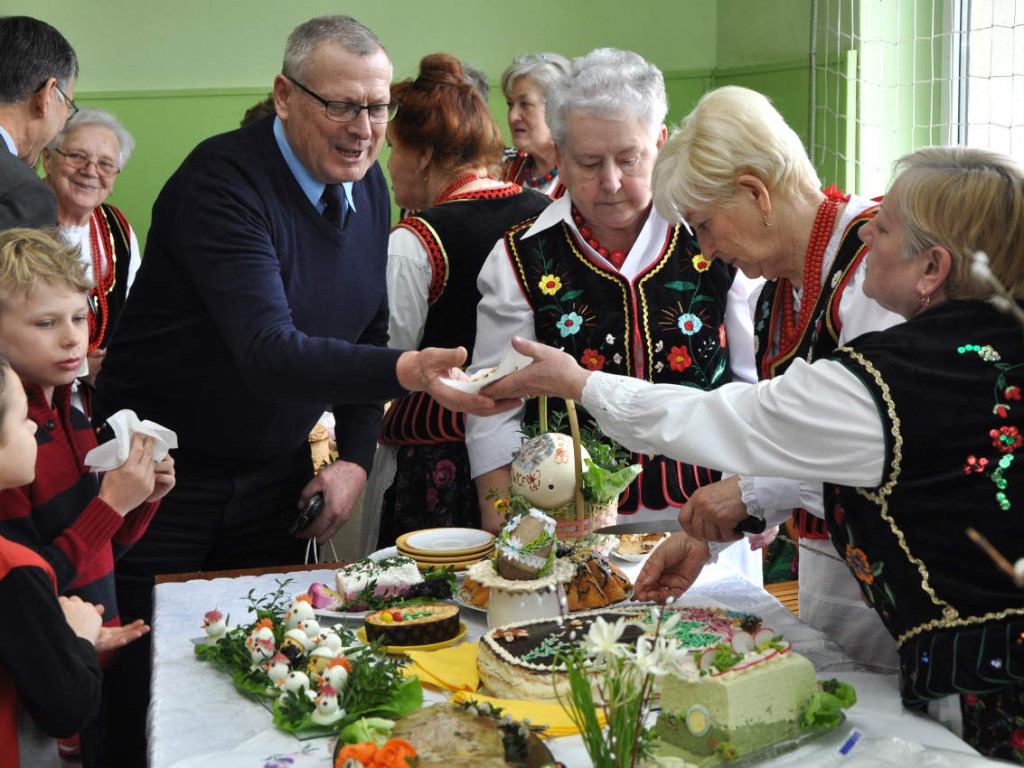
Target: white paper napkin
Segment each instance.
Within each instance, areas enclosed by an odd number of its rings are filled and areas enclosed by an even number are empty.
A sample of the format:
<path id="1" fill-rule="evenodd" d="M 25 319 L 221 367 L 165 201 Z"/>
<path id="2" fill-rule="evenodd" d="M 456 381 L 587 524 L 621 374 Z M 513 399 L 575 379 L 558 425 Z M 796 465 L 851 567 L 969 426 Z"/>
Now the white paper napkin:
<path id="1" fill-rule="evenodd" d="M 476 395 L 483 388 L 494 383 L 504 377 L 519 370 L 532 363 L 532 358 L 518 352 L 510 343 L 496 367 L 480 373 L 467 381 L 455 380 L 443 377 L 441 379 L 442 383 L 464 392 Z"/>
<path id="2" fill-rule="evenodd" d="M 107 419 L 107 423 L 114 432 L 115 437 L 91 450 L 85 457 L 85 463 L 92 471 L 99 472 L 112 470 L 121 466 L 126 460 L 130 451 L 132 436 L 137 433 L 154 437 L 153 454 L 154 461 L 162 461 L 170 450 L 178 447 L 176 432 L 148 420 L 140 420 L 132 409 L 124 409 L 117 412 Z"/>

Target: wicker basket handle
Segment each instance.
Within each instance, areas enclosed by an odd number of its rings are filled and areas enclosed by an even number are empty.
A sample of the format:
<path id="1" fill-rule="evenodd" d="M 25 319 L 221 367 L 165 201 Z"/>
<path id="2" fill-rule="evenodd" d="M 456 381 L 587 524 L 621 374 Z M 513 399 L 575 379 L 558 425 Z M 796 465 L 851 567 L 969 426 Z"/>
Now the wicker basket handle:
<path id="1" fill-rule="evenodd" d="M 573 447 L 575 474 L 575 499 L 577 515 L 583 515 L 585 510 L 583 494 L 583 482 L 582 477 L 584 469 L 582 462 L 581 440 L 578 417 L 574 402 L 570 399 L 565 400 Z M 543 434 L 548 432 L 547 396 L 540 396 L 538 400 L 539 410 L 539 422 L 540 432 Z"/>

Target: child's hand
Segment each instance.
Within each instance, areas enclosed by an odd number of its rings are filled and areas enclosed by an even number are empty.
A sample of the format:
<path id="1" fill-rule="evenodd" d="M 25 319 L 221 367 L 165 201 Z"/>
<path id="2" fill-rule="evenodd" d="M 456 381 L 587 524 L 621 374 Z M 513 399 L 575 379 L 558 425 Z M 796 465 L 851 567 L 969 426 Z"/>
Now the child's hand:
<path id="1" fill-rule="evenodd" d="M 95 645 L 97 652 L 103 652 L 118 649 L 130 643 L 148 633 L 151 629 L 143 620 L 138 619 L 130 624 L 116 627 L 101 627 L 97 641 Z"/>
<path id="2" fill-rule="evenodd" d="M 85 602 L 76 596 L 70 597 L 60 596 L 58 600 L 63 611 L 67 622 L 76 635 L 96 645 L 99 636 L 102 623 L 102 607 Z"/>
<path id="3" fill-rule="evenodd" d="M 123 517 L 149 498 L 154 492 L 157 463 L 153 461 L 152 455 L 154 438 L 137 433 L 132 437 L 131 448 L 127 459 L 121 466 L 106 473 L 100 488 L 99 497 Z"/>
<path id="4" fill-rule="evenodd" d="M 154 485 L 154 491 L 145 501 L 152 503 L 162 498 L 174 488 L 176 480 L 174 466 L 174 462 L 169 453 L 162 461 L 155 464 Z"/>

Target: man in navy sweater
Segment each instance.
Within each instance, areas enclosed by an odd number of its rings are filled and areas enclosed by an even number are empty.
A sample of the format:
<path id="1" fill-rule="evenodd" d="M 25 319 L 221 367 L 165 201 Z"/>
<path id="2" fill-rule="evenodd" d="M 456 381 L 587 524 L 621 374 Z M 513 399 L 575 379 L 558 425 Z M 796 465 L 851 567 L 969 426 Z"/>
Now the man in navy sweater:
<path id="1" fill-rule="evenodd" d="M 386 347 L 388 315 L 385 276 L 390 209 L 387 187 L 377 161 L 387 123 L 398 106 L 390 103 L 391 64 L 378 38 L 349 16 L 328 16 L 302 23 L 288 38 L 283 68 L 273 84 L 276 116 L 200 143 L 167 183 L 156 201 L 143 262 L 108 349 L 94 399 L 94 423 L 127 407 L 178 432 L 177 483 L 143 538 L 117 567 L 118 596 L 125 619 L 150 618 L 153 576 L 162 573 L 302 563 L 306 542 L 287 534 L 300 504 L 319 491 L 324 493 L 324 512 L 299 535 L 325 542 L 348 518 L 364 486 L 375 448 L 383 400 L 423 389 L 454 409 L 485 411 L 505 406 L 446 387 L 438 379 L 465 359 L 465 350 L 398 351 Z M 313 477 L 306 436 L 327 404 L 334 407 L 339 459 Z M 143 736 L 145 705 L 121 692 L 110 699 L 126 704 L 118 732 Z M 148 666 L 148 649 L 136 642 L 122 657 L 122 671 L 137 695 L 149 677 L 142 665 L 128 670 L 129 658 Z M 111 753 L 110 765 L 143 765 L 137 753 Z"/>

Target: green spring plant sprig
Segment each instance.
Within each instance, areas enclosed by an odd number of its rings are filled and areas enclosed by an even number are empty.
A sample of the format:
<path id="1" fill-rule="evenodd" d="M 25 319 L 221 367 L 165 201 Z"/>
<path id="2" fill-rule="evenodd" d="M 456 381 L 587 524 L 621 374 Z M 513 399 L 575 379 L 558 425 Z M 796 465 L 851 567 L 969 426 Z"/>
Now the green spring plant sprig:
<path id="1" fill-rule="evenodd" d="M 656 737 L 653 729 L 647 726 L 656 680 L 682 662 L 689 653 L 671 638 L 671 632 L 680 619 L 678 612 L 669 616 L 657 611 L 655 636 L 642 636 L 632 646 L 619 641 L 625 629 L 625 619 L 620 619 L 611 625 L 599 616 L 590 627 L 582 642 L 556 658 L 567 670 L 570 693 L 565 697 L 555 689 L 558 700 L 579 730 L 594 768 L 633 768 L 652 756 Z M 604 709 L 607 725 L 602 729 L 597 712 L 600 707 Z"/>

